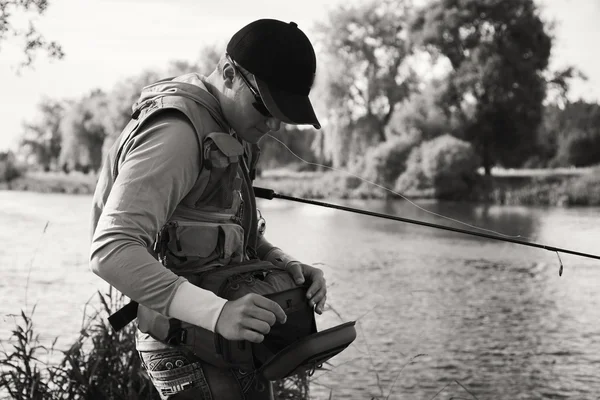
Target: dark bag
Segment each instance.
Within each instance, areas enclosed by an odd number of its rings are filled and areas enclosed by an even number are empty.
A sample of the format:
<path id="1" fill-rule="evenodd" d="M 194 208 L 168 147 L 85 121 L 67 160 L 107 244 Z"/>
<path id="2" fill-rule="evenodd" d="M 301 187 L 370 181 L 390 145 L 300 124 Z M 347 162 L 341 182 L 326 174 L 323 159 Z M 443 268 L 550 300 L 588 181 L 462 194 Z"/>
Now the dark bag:
<path id="1" fill-rule="evenodd" d="M 158 331 L 152 328 L 151 323 L 139 328 L 158 339 L 177 346 L 218 367 L 233 368 L 246 373 L 259 373 L 269 380 L 277 380 L 307 370 L 313 370 L 349 346 L 356 337 L 355 322 L 349 322 L 321 332 L 317 332 L 313 309 L 306 298 L 307 285 L 297 285 L 287 271 L 266 261 L 252 260 L 241 264 L 222 266 L 198 275 L 184 276 L 193 284 L 213 292 L 224 299 L 235 300 L 249 293 L 260 294 L 278 303 L 287 314 L 286 324 L 275 323 L 261 344 L 244 341 L 232 341 L 203 328 L 174 319 L 169 319 L 168 327 L 163 325 Z"/>

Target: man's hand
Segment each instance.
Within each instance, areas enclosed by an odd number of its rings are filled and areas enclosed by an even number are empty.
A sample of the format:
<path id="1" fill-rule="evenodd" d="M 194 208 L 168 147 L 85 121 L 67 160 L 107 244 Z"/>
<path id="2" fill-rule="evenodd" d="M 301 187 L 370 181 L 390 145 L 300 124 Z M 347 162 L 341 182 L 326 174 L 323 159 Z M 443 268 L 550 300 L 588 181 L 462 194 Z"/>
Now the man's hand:
<path id="1" fill-rule="evenodd" d="M 302 284 L 305 280 L 311 283 L 311 284 L 307 292 L 307 297 L 309 300 L 311 307 L 316 305 L 315 310 L 318 314 L 322 314 L 326 300 L 326 291 L 327 291 L 325 278 L 322 270 L 297 261 L 293 261 L 288 264 L 287 269 L 294 279 L 297 284 Z"/>
<path id="2" fill-rule="evenodd" d="M 275 302 L 261 295 L 251 293 L 233 301 L 227 301 L 224 306 L 216 324 L 216 332 L 229 340 L 245 340 L 256 343 L 260 343 L 264 340 L 264 336 L 269 333 L 272 325 L 277 321 L 285 324 L 287 317 L 281 306 Z"/>

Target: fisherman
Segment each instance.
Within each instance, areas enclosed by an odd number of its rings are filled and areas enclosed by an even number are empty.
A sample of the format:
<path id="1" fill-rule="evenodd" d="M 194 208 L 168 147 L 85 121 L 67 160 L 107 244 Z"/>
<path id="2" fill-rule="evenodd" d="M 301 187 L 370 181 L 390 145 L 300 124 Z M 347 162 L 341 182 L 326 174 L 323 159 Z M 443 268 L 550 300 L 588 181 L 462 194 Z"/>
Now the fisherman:
<path id="1" fill-rule="evenodd" d="M 215 69 L 208 77 L 193 73 L 158 82 L 145 88 L 133 109 L 132 117 L 105 159 L 93 199 L 91 270 L 144 309 L 218 333 L 227 339 L 260 343 L 276 322 L 285 324 L 286 314 L 277 303 L 261 295 L 250 294 L 231 302 L 190 283 L 182 274 L 203 265 L 211 267 L 258 258 L 286 268 L 298 284 L 306 282 L 308 300 L 318 314 L 322 314 L 326 299 L 326 285 L 322 270 L 300 262 L 268 242 L 258 227 L 258 218 L 252 184 L 260 150 L 257 143 L 268 131 L 277 131 L 282 123 L 320 127 L 308 96 L 313 83 L 316 69 L 316 57 L 310 41 L 294 22 L 260 19 L 249 24 L 233 35 Z M 270 399 L 273 395 L 269 381 L 242 390 L 243 374 L 235 370 L 216 367 L 152 336 L 137 330 L 136 347 L 143 365 L 162 399 Z"/>

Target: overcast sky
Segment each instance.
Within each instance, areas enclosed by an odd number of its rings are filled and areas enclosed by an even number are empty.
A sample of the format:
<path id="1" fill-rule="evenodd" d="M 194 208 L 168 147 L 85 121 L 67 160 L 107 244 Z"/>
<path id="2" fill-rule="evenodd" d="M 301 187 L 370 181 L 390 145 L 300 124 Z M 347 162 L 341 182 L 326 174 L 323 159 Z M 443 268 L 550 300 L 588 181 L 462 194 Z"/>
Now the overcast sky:
<path id="1" fill-rule="evenodd" d="M 328 10 L 345 0 L 307 0 L 293 1 L 271 0 L 252 1 L 234 0 L 205 1 L 195 0 L 51 0 L 47 12 L 38 22 L 40 31 L 63 46 L 66 56 L 64 60 L 50 62 L 44 57 L 39 58 L 34 70 L 27 70 L 17 77 L 14 68 L 21 56 L 11 43 L 3 43 L 0 52 L 0 150 L 14 146 L 21 129 L 21 122 L 35 116 L 36 106 L 45 95 L 51 98 L 71 98 L 83 95 L 95 88 L 109 89 L 119 80 L 135 74 L 144 69 L 164 67 L 168 61 L 177 59 L 195 61 L 202 46 L 216 40 L 223 42 L 244 25 L 258 18 L 273 18 L 297 22 L 300 28 L 309 32 L 315 21 L 323 20 Z M 589 78 L 589 82 L 574 87 L 573 96 L 595 101 L 600 100 L 600 56 L 597 50 L 600 39 L 600 0 L 537 0 L 543 6 L 543 16 L 557 21 L 557 40 L 551 64 L 556 67 L 572 64 L 578 66 Z"/>

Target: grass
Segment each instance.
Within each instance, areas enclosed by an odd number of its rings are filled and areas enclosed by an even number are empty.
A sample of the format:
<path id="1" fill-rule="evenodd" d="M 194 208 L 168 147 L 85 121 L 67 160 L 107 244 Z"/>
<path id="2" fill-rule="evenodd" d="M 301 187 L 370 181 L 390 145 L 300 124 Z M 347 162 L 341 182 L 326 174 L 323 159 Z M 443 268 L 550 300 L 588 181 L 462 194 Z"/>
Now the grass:
<path id="1" fill-rule="evenodd" d="M 105 295 L 99 295 L 103 309 L 84 315 L 84 322 L 77 338 L 67 351 L 54 349 L 54 344 L 49 348 L 41 345 L 33 323 L 33 311 L 29 316 L 22 312 L 10 339 L 12 350 L 8 351 L 3 344 L 0 356 L 0 390 L 4 390 L 10 394 L 10 398 L 19 400 L 32 399 L 39 400 L 54 399 L 159 399 L 158 395 L 152 387 L 140 367 L 140 362 L 134 348 L 134 326 L 130 326 L 119 332 L 114 332 L 107 322 L 106 315 L 123 303 L 122 299 L 111 291 Z M 62 356 L 58 362 L 52 362 L 55 353 Z"/>
<path id="2" fill-rule="evenodd" d="M 52 172 L 28 171 L 23 175 L 13 180 L 9 183 L 5 182 L 0 182 L 0 189 L 6 189 L 22 191 L 31 191 L 45 193 L 91 194 L 94 192 L 97 178 L 95 174 L 85 174 L 78 172 L 74 172 L 67 174 L 60 172 Z"/>
<path id="3" fill-rule="evenodd" d="M 546 170 L 542 169 L 514 170 L 493 169 L 491 190 L 479 193 L 464 200 L 496 204 L 558 206 L 600 206 L 600 168 L 591 168 Z M 265 171 L 255 181 L 255 186 L 269 188 L 286 195 L 316 199 L 354 198 L 363 199 L 376 198 L 380 199 L 389 196 L 387 192 L 346 173 L 335 171 L 316 172 L 306 171 L 300 172 L 283 169 Z M 23 190 L 50 193 L 90 194 L 94 192 L 97 178 L 95 174 L 51 172 L 29 172 L 9 183 L 0 183 L 0 189 Z"/>
<path id="4" fill-rule="evenodd" d="M 84 314 L 84 322 L 79 335 L 68 350 L 59 350 L 55 348 L 56 338 L 50 347 L 41 345 L 33 321 L 34 308 L 28 316 L 23 310 L 19 316 L 14 316 L 16 325 L 9 340 L 0 342 L 0 397 L 18 400 L 74 400 L 78 399 L 147 400 L 160 400 L 159 395 L 151 384 L 147 375 L 141 366 L 139 357 L 135 349 L 135 324 L 131 324 L 116 333 L 108 323 L 107 317 L 124 304 L 124 297 L 111 289 L 107 294 L 98 293 L 101 309 Z M 301 374 L 275 382 L 274 389 L 277 400 L 307 399 L 309 386 L 307 374 Z M 62 356 L 59 362 L 52 362 L 56 354 Z"/>
<path id="5" fill-rule="evenodd" d="M 600 206 L 600 168 L 588 169 L 585 173 L 569 175 L 568 174 L 546 175 L 537 174 L 532 176 L 504 175 L 495 178 L 493 182 L 493 188 L 487 195 L 490 202 L 498 204 L 554 206 Z"/>
<path id="6" fill-rule="evenodd" d="M 600 168 L 585 168 L 583 169 L 565 169 L 554 172 L 550 170 L 528 170 L 524 171 L 508 170 L 496 170 L 497 175 L 492 175 L 491 190 L 484 192 L 474 192 L 473 196 L 465 201 L 499 204 L 551 206 L 600 206 Z M 317 199 L 338 198 L 383 198 L 388 195 L 385 191 L 350 175 L 340 172 L 286 173 L 265 173 L 254 182 L 256 186 L 270 188 L 279 193 L 293 196 Z"/>

